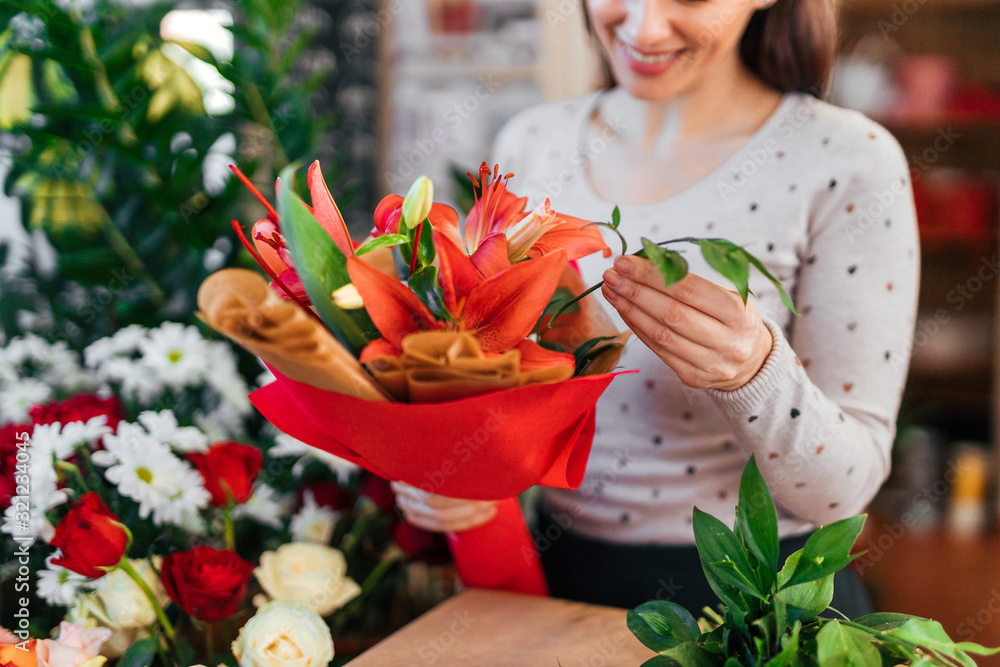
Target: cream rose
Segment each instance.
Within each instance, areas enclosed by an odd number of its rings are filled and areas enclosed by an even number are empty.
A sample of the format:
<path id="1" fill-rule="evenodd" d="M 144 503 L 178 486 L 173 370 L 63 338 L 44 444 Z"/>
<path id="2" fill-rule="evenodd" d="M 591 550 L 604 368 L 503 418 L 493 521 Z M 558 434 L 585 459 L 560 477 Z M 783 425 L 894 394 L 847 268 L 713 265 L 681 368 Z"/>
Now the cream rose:
<path id="1" fill-rule="evenodd" d="M 346 575 L 346 562 L 342 552 L 328 546 L 303 542 L 285 543 L 274 551 L 264 552 L 254 573 L 266 593 L 273 599 L 299 601 L 319 616 L 325 617 L 357 596 L 361 590 L 358 584 Z"/>
<path id="2" fill-rule="evenodd" d="M 67 618 L 70 622 L 91 619 L 99 626 L 111 629 L 112 634 L 101 649 L 101 654 L 110 658 L 120 657 L 129 645 L 149 635 L 147 627 L 157 621 L 155 612 L 145 595 L 135 582 L 121 569 L 116 569 L 97 581 L 98 588 L 93 592 L 77 596 L 74 605 L 70 608 Z M 129 559 L 131 564 L 153 592 L 161 607 L 170 601 L 156 572 L 146 559 Z M 154 560 L 156 567 L 160 567 L 161 557 L 155 556 Z"/>
<path id="3" fill-rule="evenodd" d="M 275 600 L 265 605 L 241 628 L 238 638 L 232 643 L 232 651 L 241 667 L 324 667 L 334 658 L 334 646 L 329 628 L 320 616 L 311 611 L 303 603 L 286 600 Z"/>

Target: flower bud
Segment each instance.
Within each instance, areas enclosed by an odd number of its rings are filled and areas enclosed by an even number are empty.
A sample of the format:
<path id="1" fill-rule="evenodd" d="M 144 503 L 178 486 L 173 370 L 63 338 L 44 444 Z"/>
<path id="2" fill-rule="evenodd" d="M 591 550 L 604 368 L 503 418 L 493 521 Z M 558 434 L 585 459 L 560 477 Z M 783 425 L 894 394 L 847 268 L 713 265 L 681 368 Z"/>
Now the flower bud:
<path id="1" fill-rule="evenodd" d="M 433 185 L 430 179 L 425 176 L 421 176 L 413 183 L 404 200 L 402 207 L 403 219 L 407 227 L 411 229 L 420 225 L 429 215 L 433 202 Z"/>
<path id="2" fill-rule="evenodd" d="M 353 283 L 349 283 L 334 291 L 332 294 L 333 301 L 336 306 L 344 310 L 356 310 L 364 307 L 363 299 Z"/>

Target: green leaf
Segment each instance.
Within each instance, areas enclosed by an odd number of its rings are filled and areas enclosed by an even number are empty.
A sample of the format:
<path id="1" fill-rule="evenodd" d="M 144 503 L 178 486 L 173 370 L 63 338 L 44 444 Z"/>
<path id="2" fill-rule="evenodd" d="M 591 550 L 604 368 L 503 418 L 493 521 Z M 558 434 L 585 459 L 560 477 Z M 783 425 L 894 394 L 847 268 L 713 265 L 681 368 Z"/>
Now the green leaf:
<path id="1" fill-rule="evenodd" d="M 970 642 L 954 643 L 938 621 L 920 618 L 912 618 L 899 627 L 888 631 L 883 634 L 939 652 L 970 667 L 976 664 L 965 653 L 971 653 L 981 655 L 994 655 L 1000 653 L 1000 648 L 992 649 Z"/>
<path id="2" fill-rule="evenodd" d="M 766 483 L 756 463 L 752 456 L 743 473 L 740 486 L 735 529 L 737 535 L 749 549 L 771 573 L 772 577 L 778 573 L 779 543 L 776 507 Z"/>
<path id="3" fill-rule="evenodd" d="M 796 309 L 792 300 L 781 284 L 765 267 L 761 261 L 744 249 L 741 249 L 745 255 L 747 260 L 754 266 L 770 281 L 777 291 L 783 304 L 795 315 L 801 315 Z"/>
<path id="4" fill-rule="evenodd" d="M 847 566 L 854 558 L 849 554 L 864 525 L 866 515 L 859 515 L 830 524 L 819 529 L 808 539 L 792 576 L 784 585 L 789 586 L 819 579 L 836 572 Z"/>
<path id="5" fill-rule="evenodd" d="M 659 652 L 693 640 L 697 633 L 697 623 L 687 610 L 674 603 L 663 601 L 651 601 L 641 605 L 627 613 L 627 626 L 637 639 L 650 649 Z"/>
<path id="6" fill-rule="evenodd" d="M 747 605 L 739 591 L 753 587 L 748 584 L 753 575 L 744 547 L 734 533 L 719 520 L 695 507 L 693 511 L 693 526 L 697 550 L 705 573 L 711 587 L 731 612 L 738 610 L 747 611 Z M 728 563 L 729 567 L 723 568 L 719 563 Z M 735 585 L 735 581 L 743 582 L 742 586 Z M 761 596 L 761 591 L 755 591 L 755 596 Z"/>
<path id="7" fill-rule="evenodd" d="M 668 288 L 686 276 L 688 272 L 688 263 L 678 252 L 666 250 L 646 238 L 642 238 L 644 256 L 654 264 L 664 279 L 664 289 Z"/>
<path id="8" fill-rule="evenodd" d="M 448 320 L 453 320 L 444 303 L 443 295 L 438 284 L 438 268 L 434 266 L 425 266 L 414 273 L 407 282 L 408 286 L 434 314 Z"/>
<path id="9" fill-rule="evenodd" d="M 717 667 L 719 662 L 719 656 L 713 654 L 699 647 L 694 641 L 684 643 L 660 653 L 662 656 L 674 660 L 676 665 L 683 667 Z"/>
<path id="10" fill-rule="evenodd" d="M 336 338 L 357 356 L 369 341 L 364 332 L 374 330 L 374 326 L 368 327 L 362 318 L 369 319 L 363 309 L 352 311 L 342 310 L 333 303 L 332 292 L 351 282 L 346 267 L 346 257 L 318 222 L 302 201 L 295 196 L 291 189 L 295 172 L 294 166 L 288 166 L 281 172 L 277 206 L 283 234 L 297 272 L 317 313 Z"/>
<path id="11" fill-rule="evenodd" d="M 873 635 L 849 626 L 845 626 L 836 620 L 831 620 L 823 625 L 816 638 L 817 642 L 817 657 L 819 664 L 825 667 L 865 667 L 881 665 L 881 657 L 873 642 Z"/>
<path id="12" fill-rule="evenodd" d="M 614 229 L 616 229 L 620 226 L 621 218 L 619 207 L 616 205 L 612 213 L 612 222 L 611 224 Z"/>
<path id="13" fill-rule="evenodd" d="M 423 266 L 428 266 L 432 264 L 436 257 L 436 250 L 434 244 L 432 227 L 429 221 L 425 219 L 422 225 L 422 229 L 419 241 L 418 254 L 418 261 Z"/>
<path id="14" fill-rule="evenodd" d="M 122 657 L 117 664 L 120 667 L 146 667 L 152 664 L 159 642 L 159 636 L 154 636 L 139 640 L 129 646 Z"/>
<path id="15" fill-rule="evenodd" d="M 877 612 L 854 619 L 855 623 L 869 627 L 880 632 L 885 632 L 900 627 L 910 620 L 917 617 L 905 614 L 885 612 Z"/>
<path id="16" fill-rule="evenodd" d="M 789 667 L 795 663 L 800 646 L 799 635 L 801 628 L 801 622 L 796 622 L 791 629 L 791 633 L 783 635 L 780 640 L 781 649 L 775 656 L 765 663 L 765 667 Z"/>
<path id="17" fill-rule="evenodd" d="M 798 618 L 807 619 L 813 618 L 828 608 L 833 598 L 834 586 L 834 575 L 830 574 L 819 579 L 790 586 L 786 585 L 796 568 L 804 550 L 798 550 L 787 558 L 784 566 L 777 576 L 777 581 L 779 589 L 775 596 L 775 600 L 799 610 L 799 614 L 791 614 Z"/>
<path id="18" fill-rule="evenodd" d="M 749 295 L 749 261 L 746 253 L 741 247 L 723 239 L 709 239 L 696 242 L 701 248 L 704 257 L 711 267 L 734 284 L 744 303 L 746 303 Z"/>
<path id="19" fill-rule="evenodd" d="M 361 256 L 375 250 L 383 248 L 396 246 L 409 240 L 407 236 L 402 234 L 384 234 L 384 235 L 374 238 L 357 248 L 354 252 L 355 256 Z"/>

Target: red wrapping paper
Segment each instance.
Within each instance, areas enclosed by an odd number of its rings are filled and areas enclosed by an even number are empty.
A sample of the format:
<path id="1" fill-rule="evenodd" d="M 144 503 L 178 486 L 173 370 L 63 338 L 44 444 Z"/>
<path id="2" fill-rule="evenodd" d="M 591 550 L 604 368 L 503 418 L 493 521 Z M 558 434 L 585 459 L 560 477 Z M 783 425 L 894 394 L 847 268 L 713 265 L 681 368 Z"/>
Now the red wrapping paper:
<path id="1" fill-rule="evenodd" d="M 548 594 L 537 553 L 515 496 L 534 485 L 576 489 L 582 481 L 594 434 L 595 403 L 616 374 L 591 376 L 488 393 L 451 402 L 420 404 L 373 402 L 325 391 L 290 379 L 271 369 L 278 380 L 250 394 L 251 401 L 271 423 L 283 432 L 310 445 L 346 459 L 389 480 L 398 480 L 443 496 L 501 501 L 497 517 L 484 526 L 448 536 L 458 571 L 465 585 L 544 595 Z"/>

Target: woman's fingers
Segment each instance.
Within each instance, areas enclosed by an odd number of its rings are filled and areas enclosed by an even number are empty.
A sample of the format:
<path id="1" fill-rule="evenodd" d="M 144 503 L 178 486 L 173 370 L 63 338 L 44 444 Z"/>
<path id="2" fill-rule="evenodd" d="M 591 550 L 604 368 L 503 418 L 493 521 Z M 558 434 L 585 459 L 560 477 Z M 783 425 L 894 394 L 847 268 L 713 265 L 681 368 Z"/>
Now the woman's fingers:
<path id="1" fill-rule="evenodd" d="M 407 521 L 423 529 L 438 532 L 456 532 L 470 529 L 489 522 L 497 513 L 496 501 L 467 500 L 451 498 L 432 493 L 400 482 L 392 482 L 391 485 L 397 495 L 396 500 L 397 505 L 403 513 Z"/>
<path id="2" fill-rule="evenodd" d="M 688 305 L 721 322 L 726 324 L 743 317 L 744 305 L 738 294 L 704 278 L 690 273 L 683 279 L 665 289 L 662 275 L 648 259 L 626 255 L 616 259 L 614 268 L 605 273 L 605 281 L 613 270 L 628 279 L 658 290 L 683 303 Z"/>

